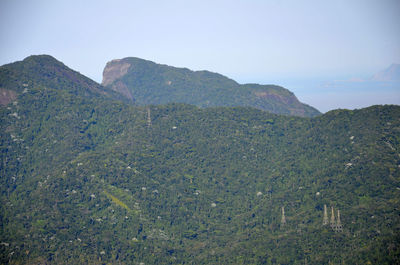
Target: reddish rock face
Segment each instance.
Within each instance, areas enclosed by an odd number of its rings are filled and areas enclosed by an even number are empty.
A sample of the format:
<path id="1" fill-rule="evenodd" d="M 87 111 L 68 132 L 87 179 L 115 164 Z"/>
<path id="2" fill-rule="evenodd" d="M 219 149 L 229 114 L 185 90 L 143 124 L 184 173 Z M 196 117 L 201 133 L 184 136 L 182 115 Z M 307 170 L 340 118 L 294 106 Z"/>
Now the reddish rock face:
<path id="1" fill-rule="evenodd" d="M 108 62 L 103 72 L 103 77 L 102 84 L 103 86 L 107 86 L 111 84 L 117 79 L 123 76 L 127 73 L 129 68 L 131 65 L 130 64 L 126 62 L 122 62 L 121 60 L 113 60 L 109 62 Z"/>
<path id="2" fill-rule="evenodd" d="M 118 79 L 122 77 L 127 73 L 129 68 L 131 67 L 131 63 L 124 62 L 120 59 L 116 59 L 111 61 L 106 64 L 106 66 L 103 71 L 103 76 L 102 85 L 105 86 L 110 86 L 111 89 L 123 95 L 127 98 L 133 101 L 134 99 L 132 94 L 130 90 L 124 83 L 120 81 L 115 81 Z"/>
<path id="3" fill-rule="evenodd" d="M 17 95 L 16 92 L 11 90 L 0 88 L 0 105 L 5 106 L 9 104 L 11 102 L 16 99 Z"/>

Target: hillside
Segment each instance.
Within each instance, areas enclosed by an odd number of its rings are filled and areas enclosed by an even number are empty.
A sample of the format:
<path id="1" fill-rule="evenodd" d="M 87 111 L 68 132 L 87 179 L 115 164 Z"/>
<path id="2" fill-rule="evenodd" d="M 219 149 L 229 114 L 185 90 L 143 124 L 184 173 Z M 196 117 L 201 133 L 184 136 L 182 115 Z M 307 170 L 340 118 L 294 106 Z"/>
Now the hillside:
<path id="1" fill-rule="evenodd" d="M 178 68 L 159 64 L 138 58 L 131 57 L 108 62 L 104 70 L 102 84 L 124 95 L 138 105 L 177 103 L 183 103 L 192 104 L 201 107 L 226 106 L 239 106 L 252 107 L 278 114 L 312 117 L 321 114 L 318 110 L 298 101 L 294 94 L 285 88 L 273 85 L 269 85 L 247 84 L 241 85 L 225 76 L 207 71 L 192 71 L 186 68 Z"/>
<path id="2" fill-rule="evenodd" d="M 104 97 L 113 98 L 120 100 L 126 100 L 121 95 L 112 90 L 105 88 L 92 80 L 69 68 L 59 61 L 48 55 L 37 55 L 30 56 L 21 61 L 4 65 L 0 67 L 0 105 L 6 105 L 15 99 L 20 94 L 26 93 L 32 88 L 50 88 L 68 91 L 76 95 L 83 95 L 87 97 L 95 95 L 100 95 Z"/>
<path id="3" fill-rule="evenodd" d="M 374 106 L 359 110 L 336 110 L 311 119 L 278 115 L 251 108 L 237 107 L 200 108 L 184 104 L 151 105 L 146 107 L 134 106 L 103 95 L 101 85 L 92 94 L 87 86 L 71 82 L 70 75 L 61 75 L 55 80 L 46 66 L 40 64 L 28 69 L 22 61 L 12 75 L 8 74 L 15 64 L 0 68 L 2 89 L 14 92 L 15 75 L 22 85 L 10 102 L 0 107 L 1 159 L 0 200 L 0 264 L 288 264 L 400 264 L 400 157 L 400 106 Z M 331 206 L 335 213 L 334 225 L 323 224 L 325 204 L 331 220 Z M 341 226 L 336 222 L 339 209 Z M 286 216 L 282 223 L 282 206 Z"/>

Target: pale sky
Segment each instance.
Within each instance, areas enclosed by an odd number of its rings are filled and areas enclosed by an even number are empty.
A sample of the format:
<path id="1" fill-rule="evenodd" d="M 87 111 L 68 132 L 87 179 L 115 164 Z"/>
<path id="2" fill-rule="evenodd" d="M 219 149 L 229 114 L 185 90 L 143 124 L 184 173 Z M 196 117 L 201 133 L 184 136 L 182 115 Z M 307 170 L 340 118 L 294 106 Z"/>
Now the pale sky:
<path id="1" fill-rule="evenodd" d="M 338 79 L 356 77 L 364 78 L 386 68 L 393 63 L 400 63 L 400 0 L 339 0 L 335 1 L 269 0 L 238 0 L 164 1 L 78 0 L 59 1 L 53 0 L 0 0 L 0 65 L 19 60 L 33 54 L 50 54 L 70 67 L 99 82 L 106 62 L 113 59 L 134 56 L 165 64 L 197 70 L 205 69 L 223 74 L 241 83 L 251 82 L 280 84 L 284 80 Z"/>

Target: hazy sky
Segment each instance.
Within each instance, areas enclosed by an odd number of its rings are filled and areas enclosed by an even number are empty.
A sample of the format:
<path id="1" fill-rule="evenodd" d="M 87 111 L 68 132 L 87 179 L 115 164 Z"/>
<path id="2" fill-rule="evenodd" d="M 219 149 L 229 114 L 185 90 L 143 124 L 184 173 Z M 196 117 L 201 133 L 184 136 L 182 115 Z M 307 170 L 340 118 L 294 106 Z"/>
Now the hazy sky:
<path id="1" fill-rule="evenodd" d="M 393 63 L 400 63 L 400 0 L 383 0 L 291 1 L 277 0 L 265 1 L 206 0 L 122 1 L 116 0 L 104 1 L 6 0 L 0 0 L 0 65 L 22 59 L 32 54 L 50 54 L 70 67 L 97 81 L 101 81 L 102 70 L 106 62 L 112 59 L 133 56 L 175 66 L 187 67 L 194 70 L 205 69 L 221 73 L 241 82 L 277 83 L 281 80 L 324 78 L 334 79 L 369 76 Z"/>

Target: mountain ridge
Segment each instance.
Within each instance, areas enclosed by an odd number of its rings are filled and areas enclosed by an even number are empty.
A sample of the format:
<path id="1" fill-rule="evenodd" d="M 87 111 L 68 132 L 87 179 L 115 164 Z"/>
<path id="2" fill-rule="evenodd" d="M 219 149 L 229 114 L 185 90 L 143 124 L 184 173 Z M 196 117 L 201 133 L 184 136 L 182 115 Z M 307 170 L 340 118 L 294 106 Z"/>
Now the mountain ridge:
<path id="1" fill-rule="evenodd" d="M 371 79 L 373 81 L 381 81 L 385 82 L 386 81 L 400 81 L 400 64 L 397 64 L 393 63 L 387 68 L 375 74 Z"/>
<path id="2" fill-rule="evenodd" d="M 122 94 L 139 105 L 155 104 L 154 105 L 174 102 L 191 104 L 202 107 L 217 106 L 249 106 L 279 114 L 303 116 L 315 116 L 321 114 L 316 109 L 300 102 L 293 93 L 282 87 L 275 85 L 240 84 L 233 80 L 218 73 L 211 72 L 206 70 L 196 71 L 189 70 L 188 68 L 179 68 L 163 64 L 158 64 L 151 61 L 142 59 L 135 57 L 129 57 L 121 59 L 113 60 L 107 63 L 103 73 L 103 79 L 102 84 Z"/>
<path id="3" fill-rule="evenodd" d="M 66 89 L 74 93 L 83 93 L 89 95 L 96 94 L 115 99 L 127 101 L 117 93 L 107 88 L 102 86 L 96 82 L 76 71 L 70 68 L 50 55 L 32 55 L 23 60 L 7 64 L 0 66 L 0 90 L 4 93 L 0 93 L 0 101 L 7 105 L 17 94 L 26 93 L 30 87 L 50 87 L 62 89 Z"/>

